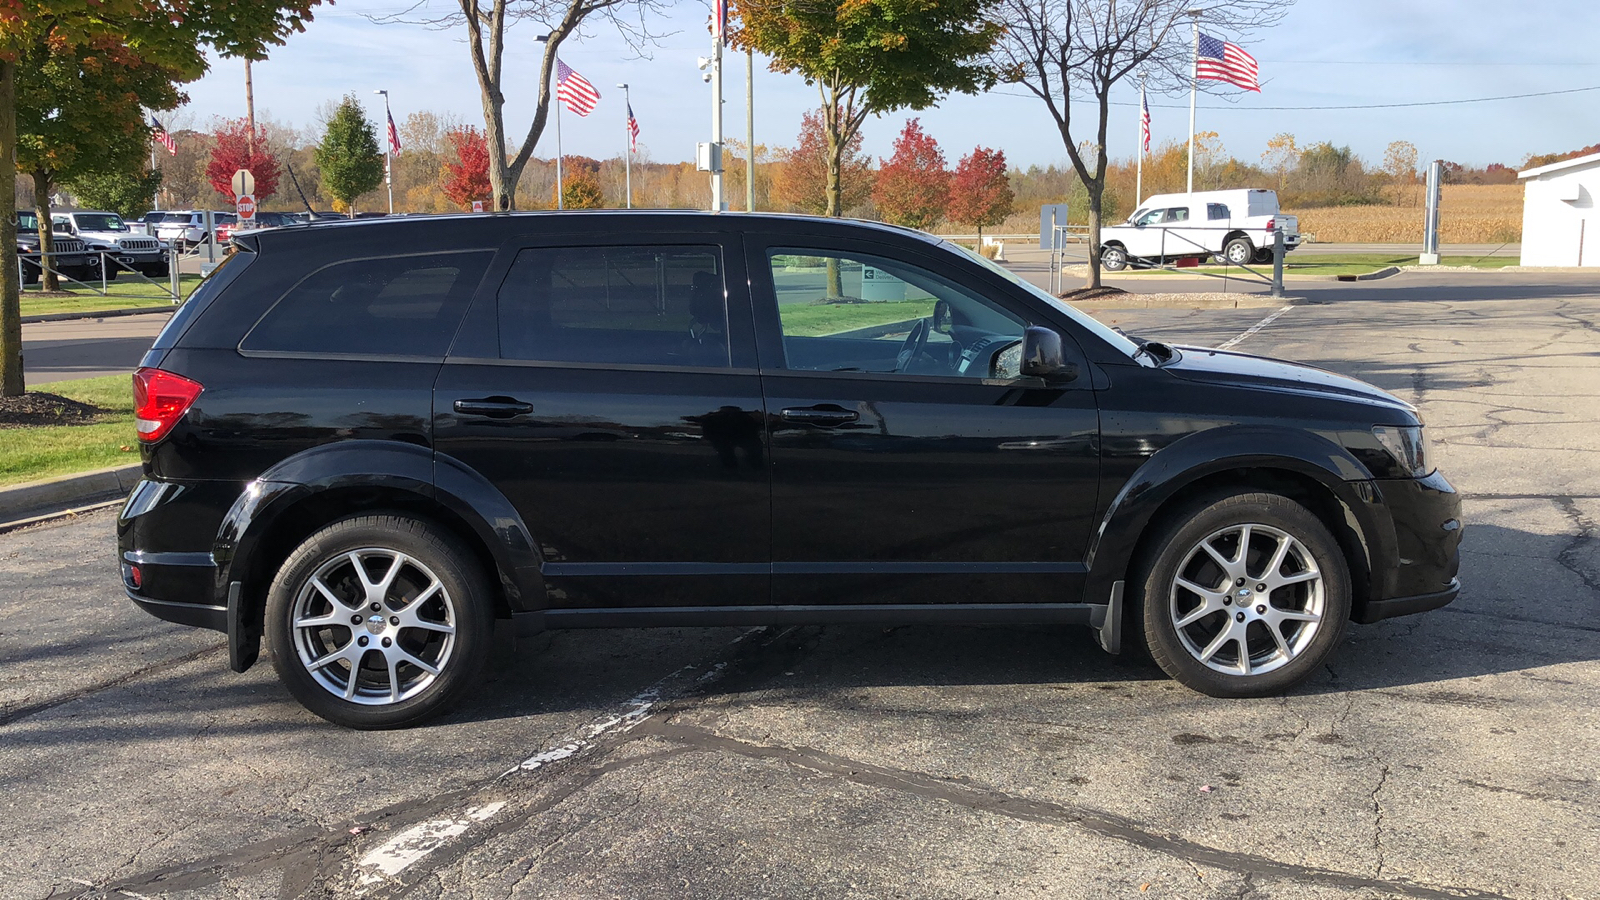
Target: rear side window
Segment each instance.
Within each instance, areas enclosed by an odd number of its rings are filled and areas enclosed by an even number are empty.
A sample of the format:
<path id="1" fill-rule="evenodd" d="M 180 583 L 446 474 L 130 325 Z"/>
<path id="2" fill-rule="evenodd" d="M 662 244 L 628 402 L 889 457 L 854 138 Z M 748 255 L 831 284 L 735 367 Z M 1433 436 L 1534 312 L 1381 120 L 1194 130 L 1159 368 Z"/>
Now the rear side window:
<path id="1" fill-rule="evenodd" d="M 725 292 L 720 253 L 716 246 L 529 248 L 520 252 L 497 295 L 501 358 L 517 360 L 631 365 L 729 367 Z"/>
<path id="2" fill-rule="evenodd" d="M 240 344 L 241 351 L 347 354 L 374 356 L 417 356 L 442 358 L 465 311 L 466 306 L 493 255 L 490 250 L 357 260 L 326 266 L 299 282 L 263 316 Z"/>
<path id="3" fill-rule="evenodd" d="M 1207 203 L 1208 220 L 1214 221 L 1230 219 L 1230 213 L 1229 209 L 1226 205 L 1218 203 Z"/>

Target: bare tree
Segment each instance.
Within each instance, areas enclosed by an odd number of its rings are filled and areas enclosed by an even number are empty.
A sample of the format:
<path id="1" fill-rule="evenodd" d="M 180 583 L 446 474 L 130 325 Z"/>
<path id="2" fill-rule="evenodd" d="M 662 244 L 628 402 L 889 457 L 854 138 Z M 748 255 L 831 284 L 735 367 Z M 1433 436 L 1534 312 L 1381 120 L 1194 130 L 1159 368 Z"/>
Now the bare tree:
<path id="1" fill-rule="evenodd" d="M 1102 202 L 1106 182 L 1108 121 L 1113 87 L 1130 76 L 1143 71 L 1149 86 L 1160 92 L 1187 88 L 1191 77 L 1191 30 L 1182 26 L 1188 22 L 1193 0 L 999 0 L 996 9 L 1007 29 L 992 58 L 1002 81 L 1022 85 L 1046 103 L 1074 168 L 1087 191 L 1091 249 L 1099 249 Z M 1215 0 L 1201 13 L 1201 27 L 1232 37 L 1274 24 L 1282 18 L 1291 0 Z M 1101 275 L 1098 252 L 1091 252 L 1086 287 L 1100 287 Z M 1089 108 L 1088 122 L 1074 118 L 1074 101 Z"/>
<path id="2" fill-rule="evenodd" d="M 1397 206 L 1402 205 L 1410 196 L 1409 188 L 1415 182 L 1418 162 L 1418 152 L 1416 146 L 1407 141 L 1393 141 L 1386 148 L 1383 166 L 1395 186 Z"/>
<path id="3" fill-rule="evenodd" d="M 444 30 L 462 30 L 480 88 L 486 140 L 490 150 L 490 176 L 495 210 L 514 210 L 517 185 L 547 124 L 550 103 L 554 95 L 553 73 L 559 48 L 567 38 L 581 34 L 590 17 L 598 15 L 613 25 L 636 53 L 655 39 L 645 20 L 662 7 L 662 0 L 458 0 L 459 11 L 436 17 L 419 18 L 415 16 L 426 4 L 423 0 L 401 14 L 368 17 L 380 24 L 413 24 Z M 504 117 L 503 66 L 507 25 L 521 20 L 541 26 L 546 34 L 540 68 L 536 110 L 525 138 L 507 158 L 510 149 Z"/>

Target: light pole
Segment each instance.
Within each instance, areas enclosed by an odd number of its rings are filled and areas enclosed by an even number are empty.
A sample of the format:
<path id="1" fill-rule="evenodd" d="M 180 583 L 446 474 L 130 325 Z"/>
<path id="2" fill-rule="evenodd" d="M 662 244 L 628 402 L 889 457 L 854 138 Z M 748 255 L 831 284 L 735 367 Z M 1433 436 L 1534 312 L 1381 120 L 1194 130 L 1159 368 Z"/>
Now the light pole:
<path id="1" fill-rule="evenodd" d="M 562 157 L 561 142 L 561 108 L 562 104 L 556 90 L 551 90 L 551 104 L 555 109 L 555 132 L 557 148 L 556 161 L 556 198 L 558 211 L 564 209 Z M 545 54 L 549 53 L 549 47 L 550 33 L 535 37 L 535 41 L 546 45 Z"/>
<path id="2" fill-rule="evenodd" d="M 1184 12 L 1192 19 L 1193 44 L 1191 74 L 1191 97 L 1189 123 L 1187 183 L 1187 192 L 1193 194 L 1193 189 L 1195 134 L 1196 123 L 1195 119 L 1198 82 L 1198 45 L 1199 37 L 1198 20 L 1205 10 L 1198 8 L 1192 8 Z"/>
<path id="3" fill-rule="evenodd" d="M 747 89 L 746 93 L 747 107 L 746 128 L 747 148 L 746 213 L 754 212 L 755 194 L 755 150 L 753 116 L 753 48 L 746 46 L 747 66 Z"/>
<path id="4" fill-rule="evenodd" d="M 625 170 L 625 201 L 627 209 L 631 209 L 631 157 L 633 150 L 633 131 L 630 94 L 628 83 L 620 83 L 616 86 L 624 91 L 625 105 L 625 142 L 624 146 Z"/>
<path id="5" fill-rule="evenodd" d="M 384 125 L 385 173 L 385 181 L 388 197 L 388 210 L 390 215 L 394 215 L 394 205 L 392 183 L 392 143 L 390 139 L 388 130 L 392 121 L 392 112 L 390 111 L 388 90 L 378 89 L 373 93 L 382 95 L 384 99 L 386 119 Z"/>

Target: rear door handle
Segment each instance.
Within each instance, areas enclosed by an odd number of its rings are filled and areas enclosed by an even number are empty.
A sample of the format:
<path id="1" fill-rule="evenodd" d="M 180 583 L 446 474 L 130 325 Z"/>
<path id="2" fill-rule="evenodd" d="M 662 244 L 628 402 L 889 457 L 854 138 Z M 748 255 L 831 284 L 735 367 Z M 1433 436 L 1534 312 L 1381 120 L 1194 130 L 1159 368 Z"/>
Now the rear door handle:
<path id="1" fill-rule="evenodd" d="M 823 426 L 841 425 L 859 420 L 859 413 L 832 404 L 801 408 L 784 408 L 779 414 L 785 421 Z"/>
<path id="2" fill-rule="evenodd" d="M 453 407 L 456 412 L 465 415 L 483 416 L 493 418 L 509 418 L 530 413 L 534 410 L 533 404 L 520 401 L 513 398 L 497 396 L 479 399 L 462 399 L 454 401 Z"/>

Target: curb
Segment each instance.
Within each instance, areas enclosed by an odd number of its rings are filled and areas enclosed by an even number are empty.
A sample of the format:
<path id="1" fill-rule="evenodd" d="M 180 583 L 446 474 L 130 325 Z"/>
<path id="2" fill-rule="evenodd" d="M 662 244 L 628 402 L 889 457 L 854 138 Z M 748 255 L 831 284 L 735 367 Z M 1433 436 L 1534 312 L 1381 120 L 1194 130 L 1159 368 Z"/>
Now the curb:
<path id="1" fill-rule="evenodd" d="M 1325 280 L 1337 282 L 1349 282 L 1375 280 L 1389 277 L 1400 273 L 1401 269 L 1396 266 L 1389 266 L 1373 272 L 1354 275 L 1338 275 L 1329 277 Z"/>
<path id="2" fill-rule="evenodd" d="M 132 464 L 31 482 L 0 489 L 0 523 L 10 523 L 70 507 L 81 507 L 126 496 L 142 476 L 142 464 Z"/>
<path id="3" fill-rule="evenodd" d="M 32 315 L 19 317 L 22 324 L 88 319 L 112 318 L 165 312 L 169 313 L 178 309 L 180 305 L 166 305 L 158 307 L 134 308 L 95 311 L 71 312 Z"/>

